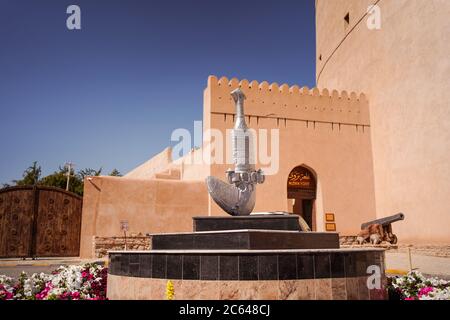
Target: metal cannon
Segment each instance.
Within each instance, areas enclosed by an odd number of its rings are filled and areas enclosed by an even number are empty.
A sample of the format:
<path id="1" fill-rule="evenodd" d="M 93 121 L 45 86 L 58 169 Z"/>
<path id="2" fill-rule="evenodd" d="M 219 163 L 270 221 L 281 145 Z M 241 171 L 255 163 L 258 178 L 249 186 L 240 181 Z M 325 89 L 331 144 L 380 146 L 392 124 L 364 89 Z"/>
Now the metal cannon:
<path id="1" fill-rule="evenodd" d="M 386 241 L 392 244 L 396 244 L 397 242 L 397 237 L 396 235 L 392 233 L 392 223 L 398 221 L 404 220 L 405 217 L 403 213 L 399 213 L 394 215 L 378 219 L 363 223 L 361 226 L 361 230 L 367 229 L 368 227 L 372 225 L 377 224 L 381 225 L 383 231 L 382 238 L 383 241 Z"/>

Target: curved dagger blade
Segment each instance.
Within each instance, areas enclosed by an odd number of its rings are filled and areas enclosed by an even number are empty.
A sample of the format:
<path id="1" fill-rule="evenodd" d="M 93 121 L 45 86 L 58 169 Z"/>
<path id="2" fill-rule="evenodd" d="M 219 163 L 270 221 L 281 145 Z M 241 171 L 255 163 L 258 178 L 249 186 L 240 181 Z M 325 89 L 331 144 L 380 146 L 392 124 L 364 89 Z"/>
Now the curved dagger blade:
<path id="1" fill-rule="evenodd" d="M 206 178 L 206 182 L 209 193 L 213 199 L 224 211 L 233 216 L 249 215 L 253 210 L 255 203 L 255 191 L 253 185 L 249 185 L 247 189 L 241 190 L 234 185 L 228 184 L 214 177 L 210 176 Z"/>
<path id="2" fill-rule="evenodd" d="M 234 216 L 239 214 L 238 213 L 234 204 L 237 204 L 239 200 L 239 192 L 237 188 L 233 185 L 228 184 L 212 176 L 208 176 L 206 179 L 206 183 L 208 188 L 209 193 L 215 202 L 225 211 L 229 214 Z"/>

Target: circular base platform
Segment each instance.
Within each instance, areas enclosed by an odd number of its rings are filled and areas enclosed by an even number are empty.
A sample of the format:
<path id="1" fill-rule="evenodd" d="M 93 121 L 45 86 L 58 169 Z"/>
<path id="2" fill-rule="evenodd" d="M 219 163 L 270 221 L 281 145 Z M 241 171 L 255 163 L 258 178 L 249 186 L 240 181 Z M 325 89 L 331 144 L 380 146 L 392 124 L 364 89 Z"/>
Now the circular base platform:
<path id="1" fill-rule="evenodd" d="M 114 251 L 109 253 L 110 258 L 108 284 L 108 298 L 113 299 L 164 299 L 167 281 L 171 280 L 174 286 L 176 299 L 350 299 L 355 300 L 386 299 L 386 278 L 384 272 L 384 250 L 368 248 L 364 249 L 250 250 L 171 250 L 133 251 Z M 377 278 L 373 276 L 375 270 Z"/>

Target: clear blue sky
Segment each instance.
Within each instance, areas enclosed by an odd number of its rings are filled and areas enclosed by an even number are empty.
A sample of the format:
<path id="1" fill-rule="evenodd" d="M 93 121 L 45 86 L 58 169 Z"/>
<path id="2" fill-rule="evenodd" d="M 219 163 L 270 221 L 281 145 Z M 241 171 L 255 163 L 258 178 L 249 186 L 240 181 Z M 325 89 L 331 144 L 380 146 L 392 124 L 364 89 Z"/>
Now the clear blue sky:
<path id="1" fill-rule="evenodd" d="M 23 170 L 37 160 L 47 175 L 69 160 L 76 164 L 76 169 L 103 167 L 105 174 L 116 168 L 125 173 L 171 144 L 170 139 L 171 132 L 178 127 L 193 130 L 193 120 L 202 120 L 202 94 L 209 74 L 243 79 L 313 86 L 315 82 L 315 39 L 314 0 L 267 1 L 255 0 L 236 1 L 204 0 L 179 1 L 109 0 L 0 0 L 0 183 L 5 183 L 21 177 Z M 70 31 L 66 28 L 66 8 L 71 4 L 80 5 L 82 30 Z"/>

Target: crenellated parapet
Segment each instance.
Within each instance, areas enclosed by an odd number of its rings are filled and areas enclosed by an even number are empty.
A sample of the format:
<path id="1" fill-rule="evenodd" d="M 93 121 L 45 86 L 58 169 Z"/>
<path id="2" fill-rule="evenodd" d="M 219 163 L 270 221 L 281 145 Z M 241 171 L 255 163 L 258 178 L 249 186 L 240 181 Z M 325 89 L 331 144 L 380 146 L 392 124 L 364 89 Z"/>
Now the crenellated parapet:
<path id="1" fill-rule="evenodd" d="M 214 76 L 209 76 L 207 90 L 211 108 L 210 113 L 215 114 L 234 115 L 234 105 L 229 92 L 239 87 L 243 90 L 247 98 L 245 102 L 246 116 L 258 119 L 265 118 L 274 118 L 282 121 L 305 121 L 322 122 L 334 124 L 370 126 L 368 103 L 366 96 L 362 93 L 358 95 L 354 92 L 349 93 L 345 91 L 339 92 L 335 90 L 312 88 L 273 83 L 243 80 L 239 80 L 235 78 L 229 79 L 225 77 L 218 78 Z"/>

